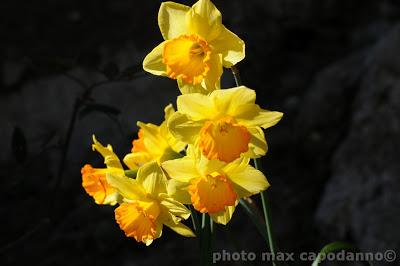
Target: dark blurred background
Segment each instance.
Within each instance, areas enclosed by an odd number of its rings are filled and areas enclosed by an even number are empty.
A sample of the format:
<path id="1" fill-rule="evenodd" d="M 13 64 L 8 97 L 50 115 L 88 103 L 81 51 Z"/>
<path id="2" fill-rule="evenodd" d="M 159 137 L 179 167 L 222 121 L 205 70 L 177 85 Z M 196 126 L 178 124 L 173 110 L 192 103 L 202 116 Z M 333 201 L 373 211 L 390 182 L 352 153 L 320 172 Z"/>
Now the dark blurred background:
<path id="1" fill-rule="evenodd" d="M 144 57 L 161 39 L 157 23 L 157 13 L 161 1 L 107 0 L 102 1 L 50 0 L 34 1 L 2 0 L 0 22 L 0 128 L 1 204 L 0 251 L 1 265 L 124 265 L 196 265 L 200 256 L 197 239 L 184 239 L 164 229 L 163 237 L 147 248 L 131 239 L 127 239 L 114 221 L 113 208 L 96 205 L 81 187 L 80 167 L 87 162 L 101 168 L 103 159 L 91 150 L 91 136 L 94 132 L 101 142 L 112 144 L 120 158 L 131 149 L 131 140 L 137 134 L 136 120 L 161 123 L 164 105 L 174 101 L 178 93 L 175 81 L 141 72 L 141 63 Z M 222 11 L 224 24 L 246 41 L 246 58 L 239 66 L 244 84 L 257 91 L 257 101 L 262 107 L 285 112 L 284 120 L 267 132 L 270 150 L 264 161 L 265 171 L 272 186 L 269 190 L 273 225 L 280 250 L 290 252 L 318 251 L 325 243 L 338 240 L 354 243 L 361 251 L 374 252 L 400 249 L 400 161 L 398 153 L 400 149 L 400 2 L 396 0 L 265 0 L 230 1 L 214 0 L 215 5 Z M 239 207 L 228 227 L 218 226 L 216 250 L 261 252 L 266 250 L 266 244 L 243 211 Z M 232 75 L 226 70 L 222 80 L 225 88 L 234 86 Z M 261 265 L 267 262 L 227 262 L 226 265 Z M 308 265 L 312 263 L 297 261 L 288 265 Z M 179 1 L 191 6 L 195 1 Z M 377 261 L 374 265 L 390 265 Z"/>

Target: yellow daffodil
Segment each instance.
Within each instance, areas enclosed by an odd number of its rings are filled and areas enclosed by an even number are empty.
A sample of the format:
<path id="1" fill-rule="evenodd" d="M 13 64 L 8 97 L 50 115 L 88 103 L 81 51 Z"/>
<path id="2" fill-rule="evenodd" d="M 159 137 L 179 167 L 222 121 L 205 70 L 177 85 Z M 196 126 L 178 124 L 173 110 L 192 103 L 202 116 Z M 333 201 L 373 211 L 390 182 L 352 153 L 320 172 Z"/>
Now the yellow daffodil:
<path id="1" fill-rule="evenodd" d="M 197 92 L 206 93 L 220 88 L 220 80 L 223 70 L 223 66 L 228 68 L 242 60 L 245 55 L 245 44 L 239 37 L 227 29 L 222 23 L 221 13 L 210 0 L 200 0 L 191 7 L 173 2 L 165 2 L 161 4 L 158 16 L 158 22 L 164 41 L 151 51 L 144 60 L 143 65 L 144 70 L 156 75 L 166 76 L 178 80 L 178 84 L 182 93 L 188 93 Z"/>
<path id="2" fill-rule="evenodd" d="M 159 126 L 150 123 L 146 124 L 138 121 L 139 130 L 138 139 L 134 140 L 132 149 L 130 153 L 126 155 L 123 161 L 131 170 L 137 170 L 138 168 L 146 163 L 154 161 L 160 163 L 166 160 L 174 159 L 182 156 L 179 153 L 185 148 L 186 144 L 174 138 L 167 128 L 167 122 L 166 122 L 175 111 L 171 104 L 164 109 L 165 113 L 165 121 Z"/>
<path id="3" fill-rule="evenodd" d="M 93 142 L 92 149 L 100 153 L 104 158 L 104 162 L 107 168 L 93 168 L 90 164 L 86 164 L 81 170 L 82 178 L 82 185 L 86 192 L 91 196 L 92 196 L 97 204 L 106 204 L 115 205 L 119 198 L 119 194 L 116 189 L 109 185 L 106 179 L 106 175 L 109 173 L 124 173 L 123 168 L 118 158 L 109 144 L 107 147 L 102 146 L 102 144 L 96 140 L 95 136 L 93 136 Z"/>
<path id="4" fill-rule="evenodd" d="M 115 211 L 115 218 L 120 227 L 128 237 L 132 237 L 138 242 L 142 242 L 149 246 L 156 238 L 161 236 L 163 225 L 165 225 L 183 236 L 194 237 L 193 231 L 180 222 L 184 219 L 187 219 L 190 215 L 190 211 L 182 204 L 170 197 L 167 192 L 167 179 L 159 166 L 156 162 L 151 162 L 139 168 L 136 179 L 127 178 L 123 173 L 111 173 L 107 175 L 107 180 L 123 197 L 123 201 Z"/>
<path id="5" fill-rule="evenodd" d="M 167 172 L 172 179 L 187 185 L 181 187 L 187 190 L 189 202 L 182 202 L 186 204 L 192 203 L 195 209 L 202 213 L 208 213 L 216 223 L 227 224 L 232 216 L 238 201 L 240 198 L 247 197 L 258 193 L 268 188 L 269 184 L 262 172 L 249 165 L 249 158 L 243 157 L 229 164 L 216 160 L 208 160 L 192 147 L 188 147 L 188 154 L 183 158 L 167 161 L 162 164 L 163 169 Z"/>
<path id="6" fill-rule="evenodd" d="M 168 121 L 168 127 L 173 135 L 184 142 L 194 145 L 200 149 L 204 156 L 211 160 L 218 160 L 226 162 L 231 162 L 243 155 L 252 158 L 257 158 L 267 153 L 267 144 L 262 128 L 266 129 L 276 124 L 281 118 L 283 114 L 279 112 L 265 110 L 261 108 L 255 103 L 256 97 L 255 91 L 242 86 L 230 89 L 213 91 L 210 95 L 204 95 L 199 93 L 187 94 L 179 96 L 177 100 L 178 111 L 172 115 Z"/>

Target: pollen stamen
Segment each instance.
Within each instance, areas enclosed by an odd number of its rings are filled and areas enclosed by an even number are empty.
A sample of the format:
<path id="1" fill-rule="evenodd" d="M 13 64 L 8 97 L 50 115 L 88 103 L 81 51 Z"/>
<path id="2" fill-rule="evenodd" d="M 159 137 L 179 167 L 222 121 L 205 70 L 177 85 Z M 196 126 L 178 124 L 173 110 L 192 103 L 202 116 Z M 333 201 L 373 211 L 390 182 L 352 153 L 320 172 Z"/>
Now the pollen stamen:
<path id="1" fill-rule="evenodd" d="M 190 35 L 183 35 L 177 38 L 170 40 L 165 44 L 163 54 L 163 62 L 166 66 L 166 71 L 168 76 L 173 79 L 181 79 L 187 83 L 195 85 L 200 84 L 211 68 L 209 63 L 211 52 L 211 48 L 205 40 L 194 34 Z"/>
<path id="2" fill-rule="evenodd" d="M 192 182 L 188 189 L 191 199 L 193 205 L 195 209 L 202 213 L 216 213 L 222 211 L 224 211 L 226 206 L 234 206 L 237 196 L 233 189 L 231 182 L 222 174 L 218 173 L 213 173 L 196 179 Z"/>
<path id="3" fill-rule="evenodd" d="M 226 117 L 215 121 L 207 121 L 202 128 L 200 132 L 200 138 L 199 147 L 203 154 L 210 160 L 220 160 L 228 163 L 240 157 L 240 155 L 248 150 L 248 145 L 251 137 L 246 127 L 238 124 L 236 122 L 232 117 Z"/>

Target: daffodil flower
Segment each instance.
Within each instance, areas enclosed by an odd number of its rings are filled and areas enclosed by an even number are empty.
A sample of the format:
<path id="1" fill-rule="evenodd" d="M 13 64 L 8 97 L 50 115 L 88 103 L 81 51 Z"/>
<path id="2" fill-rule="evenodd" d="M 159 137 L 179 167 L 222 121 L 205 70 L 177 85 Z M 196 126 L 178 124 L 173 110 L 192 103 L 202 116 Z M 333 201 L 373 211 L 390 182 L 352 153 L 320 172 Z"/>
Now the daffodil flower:
<path id="1" fill-rule="evenodd" d="M 183 158 L 167 161 L 162 164 L 163 169 L 167 172 L 172 179 L 177 181 L 181 184 L 185 184 L 185 186 L 180 185 L 180 189 L 185 188 L 188 195 L 187 201 L 182 203 L 188 204 L 192 203 L 195 209 L 202 213 L 208 213 L 216 223 L 227 224 L 232 216 L 239 199 L 256 194 L 268 188 L 269 184 L 266 178 L 262 172 L 249 165 L 249 158 L 243 157 L 228 164 L 217 160 L 209 160 L 202 155 L 192 146 L 188 148 L 188 154 Z"/>
<path id="2" fill-rule="evenodd" d="M 187 219 L 190 215 L 190 211 L 182 204 L 170 197 L 167 192 L 167 179 L 159 166 L 156 162 L 151 162 L 139 168 L 136 179 L 127 178 L 123 173 L 111 173 L 107 174 L 107 180 L 110 185 L 116 188 L 119 193 L 123 196 L 123 201 L 115 211 L 115 218 L 120 227 L 128 237 L 132 237 L 138 242 L 142 242 L 149 245 L 162 234 L 163 225 L 165 225 L 181 235 L 191 237 L 195 236 L 190 228 L 181 223 L 182 219 Z"/>
<path id="3" fill-rule="evenodd" d="M 164 41 L 151 51 L 144 60 L 143 65 L 143 69 L 155 75 L 165 76 L 178 80 L 178 84 L 182 93 L 190 93 L 197 92 L 206 93 L 220 88 L 220 80 L 223 70 L 223 66 L 228 68 L 242 60 L 245 55 L 245 44 L 239 37 L 227 29 L 222 23 L 221 13 L 210 0 L 200 0 L 191 7 L 173 2 L 165 2 L 161 4 L 158 16 L 158 22 Z"/>
<path id="4" fill-rule="evenodd" d="M 123 161 L 131 170 L 137 170 L 138 168 L 146 163 L 154 161 L 160 163 L 166 160 L 174 159 L 182 156 L 179 153 L 185 148 L 186 144 L 176 139 L 169 131 L 167 127 L 167 122 L 166 122 L 175 111 L 171 104 L 164 109 L 165 115 L 165 121 L 159 126 L 149 123 L 146 124 L 141 122 L 137 123 L 140 128 L 138 136 L 138 139 L 134 140 L 132 149 L 130 153 L 126 155 Z"/>
<path id="5" fill-rule="evenodd" d="M 107 168 L 93 168 L 90 164 L 86 164 L 81 170 L 82 178 L 82 185 L 86 192 L 91 196 L 92 196 L 97 204 L 105 204 L 114 205 L 118 202 L 119 194 L 116 189 L 109 185 L 106 179 L 106 175 L 109 173 L 124 173 L 123 168 L 118 158 L 114 152 L 111 145 L 104 147 L 101 143 L 96 140 L 95 136 L 93 136 L 93 142 L 92 149 L 100 153 L 104 158 L 104 162 Z"/>
<path id="6" fill-rule="evenodd" d="M 255 91 L 242 86 L 230 89 L 213 91 L 210 95 L 204 95 L 199 93 L 187 94 L 179 96 L 177 100 L 178 111 L 172 115 L 168 121 L 168 126 L 172 134 L 178 139 L 184 142 L 194 145 L 200 149 L 204 156 L 211 160 L 218 160 L 226 162 L 231 162 L 243 155 L 252 158 L 257 158 L 267 153 L 267 144 L 262 128 L 265 129 L 275 125 L 281 118 L 283 114 L 279 112 L 265 110 L 255 103 L 256 97 Z"/>

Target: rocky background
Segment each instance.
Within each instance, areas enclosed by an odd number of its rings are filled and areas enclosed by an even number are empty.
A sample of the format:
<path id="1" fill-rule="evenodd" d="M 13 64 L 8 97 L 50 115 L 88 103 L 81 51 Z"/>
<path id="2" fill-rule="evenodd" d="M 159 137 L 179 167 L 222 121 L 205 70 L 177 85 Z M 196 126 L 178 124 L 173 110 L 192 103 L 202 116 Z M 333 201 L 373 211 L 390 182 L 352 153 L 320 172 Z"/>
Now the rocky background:
<path id="1" fill-rule="evenodd" d="M 175 82 L 141 72 L 141 60 L 161 40 L 156 19 L 160 1 L 109 0 L 105 1 L 44 0 L 40 1 L 3 0 L 0 5 L 2 12 L 0 19 L 0 140 L 0 185 L 1 194 L 0 265 L 197 265 L 199 256 L 198 240 L 185 239 L 165 230 L 163 237 L 147 248 L 126 237 L 113 220 L 113 208 L 95 205 L 81 187 L 80 167 L 86 163 L 101 165 L 102 159 L 89 148 L 93 132 L 104 143 L 111 143 L 120 157 L 129 151 L 131 143 L 137 132 L 136 121 L 161 122 L 163 106 L 173 101 L 178 93 Z M 396 0 L 268 0 L 226 1 L 214 0 L 223 15 L 224 24 L 246 41 L 247 57 L 239 66 L 244 84 L 257 90 L 259 104 L 266 108 L 285 112 L 284 119 L 275 127 L 267 131 L 270 150 L 264 161 L 264 168 L 272 186 L 269 190 L 273 225 L 280 250 L 290 252 L 318 251 L 324 244 L 333 241 L 348 241 L 367 253 L 394 249 L 400 256 L 400 161 L 398 153 L 400 149 L 400 3 Z M 266 250 L 266 245 L 240 207 L 228 227 L 217 226 L 216 250 L 261 252 Z M 266 265 L 261 260 L 253 262 L 225 262 L 225 265 Z M 227 70 L 223 78 L 224 87 L 234 86 L 232 76 Z M 310 262 L 297 261 L 288 265 L 310 265 Z M 375 262 L 374 265 L 399 265 L 395 263 Z M 356 265 L 352 263 L 331 263 L 331 265 Z M 195 1 L 180 1 L 190 5 Z"/>

